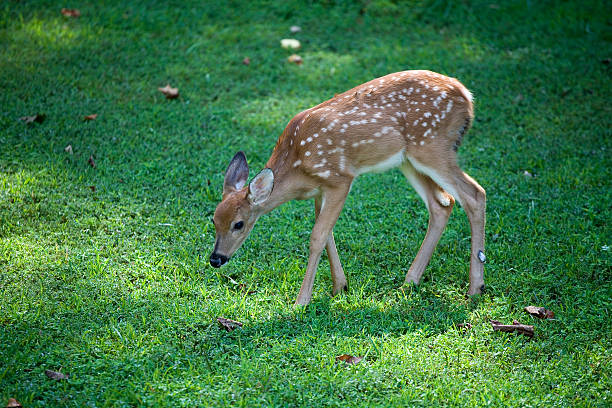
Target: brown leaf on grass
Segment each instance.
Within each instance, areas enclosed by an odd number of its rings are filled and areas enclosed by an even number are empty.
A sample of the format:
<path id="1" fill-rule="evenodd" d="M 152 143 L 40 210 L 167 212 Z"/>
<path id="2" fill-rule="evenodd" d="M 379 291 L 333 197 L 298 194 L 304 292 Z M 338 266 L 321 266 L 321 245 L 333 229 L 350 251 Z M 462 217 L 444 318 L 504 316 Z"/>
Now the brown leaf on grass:
<path id="1" fill-rule="evenodd" d="M 96 119 L 98 115 L 99 114 L 89 114 L 91 115 L 84 116 L 83 120 L 86 121 L 92 121 Z"/>
<path id="2" fill-rule="evenodd" d="M 237 328 L 242 326 L 244 325 L 240 322 L 229 319 L 219 317 L 218 316 L 217 321 L 222 329 L 223 328 L 228 332 L 232 331 Z"/>
<path id="3" fill-rule="evenodd" d="M 238 284 L 238 287 L 241 291 L 246 292 L 247 295 L 251 295 L 257 293 L 257 290 L 247 290 L 247 286 L 245 283 L 242 283 Z"/>
<path id="4" fill-rule="evenodd" d="M 250 66 L 250 62 L 251 62 L 249 57 L 245 57 L 242 62 L 243 64 L 248 66 L 249 64 Z"/>
<path id="5" fill-rule="evenodd" d="M 90 156 L 88 160 L 88 164 L 93 168 L 97 167 L 96 166 L 96 165 L 93 155 L 90 155 Z"/>
<path id="6" fill-rule="evenodd" d="M 92 192 L 96 192 L 96 190 L 97 190 L 95 185 L 91 185 L 89 186 L 88 186 Z"/>
<path id="7" fill-rule="evenodd" d="M 50 370 L 45 370 L 45 372 L 44 372 L 47 377 L 54 380 L 64 380 L 69 378 L 69 375 L 63 373 Z"/>
<path id="8" fill-rule="evenodd" d="M 14 398 L 9 398 L 9 399 L 6 406 L 8 408 L 19 408 L 23 406 Z"/>
<path id="9" fill-rule="evenodd" d="M 341 355 L 336 357 L 336 361 L 342 361 L 346 363 L 347 364 L 352 364 L 354 365 L 360 363 L 363 359 L 363 357 L 357 357 L 346 354 Z"/>
<path id="10" fill-rule="evenodd" d="M 81 12 L 77 9 L 73 9 L 63 8 L 61 10 L 61 14 L 67 17 L 77 18 L 81 16 Z"/>
<path id="11" fill-rule="evenodd" d="M 529 306 L 528 306 L 524 308 L 525 311 L 535 317 L 543 319 L 553 319 L 555 315 L 552 311 L 548 310 L 543 307 Z"/>
<path id="12" fill-rule="evenodd" d="M 20 117 L 19 119 L 23 121 L 27 124 L 36 122 L 37 123 L 43 123 L 46 117 L 46 115 L 42 114 L 34 114 L 36 115 Z"/>
<path id="13" fill-rule="evenodd" d="M 534 326 L 526 325 L 522 324 L 515 320 L 514 320 L 512 325 L 505 325 L 498 321 L 492 320 L 491 319 L 491 323 L 495 331 L 511 332 L 516 332 L 525 335 L 529 337 L 534 337 Z"/>
<path id="14" fill-rule="evenodd" d="M 302 58 L 298 55 L 296 54 L 294 54 L 288 57 L 288 61 L 291 63 L 294 63 L 298 65 L 301 65 L 303 62 Z"/>
<path id="15" fill-rule="evenodd" d="M 67 145 L 64 149 L 64 151 L 68 153 L 69 154 L 73 154 L 73 149 L 71 145 Z"/>
<path id="16" fill-rule="evenodd" d="M 168 83 L 166 86 L 162 88 L 158 88 L 159 91 L 163 93 L 166 97 L 168 99 L 173 99 L 178 98 L 179 94 L 178 88 L 172 88 Z"/>

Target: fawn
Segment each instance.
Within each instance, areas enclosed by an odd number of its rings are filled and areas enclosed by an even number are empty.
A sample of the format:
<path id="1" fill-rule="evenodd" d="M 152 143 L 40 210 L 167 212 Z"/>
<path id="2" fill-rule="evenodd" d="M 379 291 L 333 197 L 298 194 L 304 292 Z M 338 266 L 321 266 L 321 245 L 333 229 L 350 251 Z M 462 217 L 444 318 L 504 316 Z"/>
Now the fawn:
<path id="1" fill-rule="evenodd" d="M 281 134 L 265 168 L 247 184 L 249 170 L 244 152 L 236 153 L 225 173 L 222 200 L 216 209 L 213 220 L 217 238 L 209 261 L 214 268 L 225 264 L 247 237 L 259 217 L 289 200 L 314 198 L 316 220 L 310 238 L 310 252 L 306 272 L 296 303 L 305 306 L 311 299 L 315 275 L 323 247 L 327 250 L 333 284 L 333 296 L 345 289 L 347 282 L 335 245 L 333 230 L 355 177 L 367 172 L 380 172 L 397 166 L 425 203 L 429 213 L 428 229 L 423 242 L 405 278 L 406 283 L 418 284 L 445 227 L 456 198 L 464 208 L 471 226 L 471 253 L 468 295 L 479 294 L 484 288 L 484 241 L 486 197 L 484 188 L 459 168 L 456 153 L 464 134 L 470 128 L 473 118 L 472 95 L 458 80 L 429 71 L 420 70 L 394 73 L 367 82 L 296 115 Z"/>

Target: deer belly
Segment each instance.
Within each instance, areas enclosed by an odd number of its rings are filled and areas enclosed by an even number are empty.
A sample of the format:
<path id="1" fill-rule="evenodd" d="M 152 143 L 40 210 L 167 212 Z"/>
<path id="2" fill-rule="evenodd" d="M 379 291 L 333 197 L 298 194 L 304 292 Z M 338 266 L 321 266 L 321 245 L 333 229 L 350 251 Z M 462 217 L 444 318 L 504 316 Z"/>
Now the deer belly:
<path id="1" fill-rule="evenodd" d="M 398 167 L 405 159 L 405 153 L 404 148 L 396 153 L 380 161 L 373 163 L 364 163 L 360 166 L 355 168 L 354 172 L 356 176 L 361 174 L 375 172 L 373 173 L 378 173 L 383 172 L 392 168 Z"/>

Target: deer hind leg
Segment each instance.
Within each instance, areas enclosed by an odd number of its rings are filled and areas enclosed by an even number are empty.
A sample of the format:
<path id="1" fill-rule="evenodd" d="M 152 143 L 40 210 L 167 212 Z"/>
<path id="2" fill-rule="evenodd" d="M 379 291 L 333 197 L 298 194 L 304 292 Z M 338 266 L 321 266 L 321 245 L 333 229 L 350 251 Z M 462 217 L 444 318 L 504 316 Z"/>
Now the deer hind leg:
<path id="1" fill-rule="evenodd" d="M 470 222 L 471 232 L 470 281 L 468 295 L 480 294 L 484 289 L 484 263 L 486 259 L 484 250 L 486 199 L 486 192 L 475 180 L 461 170 L 455 162 L 445 161 L 434 168 L 423 165 L 410 157 L 411 164 L 420 172 L 428 176 L 449 193 L 456 198 L 464 209 Z"/>
<path id="2" fill-rule="evenodd" d="M 425 203 L 429 212 L 429 219 L 427 232 L 419 250 L 405 278 L 405 283 L 411 283 L 418 284 L 443 232 L 445 228 L 453 207 L 454 201 L 453 197 L 444 191 L 429 177 L 420 173 L 408 162 L 403 162 L 400 169 L 410 183 L 414 188 Z"/>
<path id="3" fill-rule="evenodd" d="M 321 209 L 316 219 L 310 238 L 310 251 L 306 273 L 295 304 L 298 305 L 306 305 L 310 302 L 317 268 L 323 248 L 327 245 L 330 235 L 344 205 L 347 196 L 350 189 L 350 182 L 331 188 L 323 188 Z"/>
<path id="4" fill-rule="evenodd" d="M 347 280 L 344 273 L 339 257 L 335 243 L 333 229 L 329 236 L 326 245 L 326 249 L 330 265 L 331 275 L 333 286 L 332 295 L 334 296 L 347 289 Z M 315 197 L 315 220 L 319 215 L 322 201 L 322 197 Z"/>

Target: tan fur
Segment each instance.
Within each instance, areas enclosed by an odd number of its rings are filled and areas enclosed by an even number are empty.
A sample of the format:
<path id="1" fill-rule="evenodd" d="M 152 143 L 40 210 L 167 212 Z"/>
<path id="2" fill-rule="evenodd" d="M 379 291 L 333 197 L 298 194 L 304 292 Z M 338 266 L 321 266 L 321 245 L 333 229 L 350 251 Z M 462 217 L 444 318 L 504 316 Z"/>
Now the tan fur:
<path id="1" fill-rule="evenodd" d="M 310 256 L 306 276 L 296 303 L 307 304 L 310 300 L 316 269 L 322 249 L 326 245 L 330 259 L 335 293 L 340 289 L 335 286 L 347 284 L 335 247 L 332 231 L 354 178 L 365 172 L 380 171 L 399 166 L 424 200 L 430 212 L 430 228 L 405 281 L 418 283 L 445 226 L 455 198 L 465 207 L 472 226 L 472 251 L 469 294 L 479 293 L 484 284 L 482 262 L 473 262 L 479 251 L 484 251 L 484 218 L 485 190 L 457 167 L 455 150 L 473 120 L 473 106 L 471 94 L 458 80 L 429 71 L 405 71 L 378 78 L 358 86 L 295 116 L 280 136 L 266 167 L 272 170 L 274 175 L 274 187 L 267 201 L 254 207 L 250 216 L 254 223 L 259 216 L 292 199 L 317 198 L 317 218 L 311 235 Z M 224 200 L 234 200 L 228 196 Z"/>

